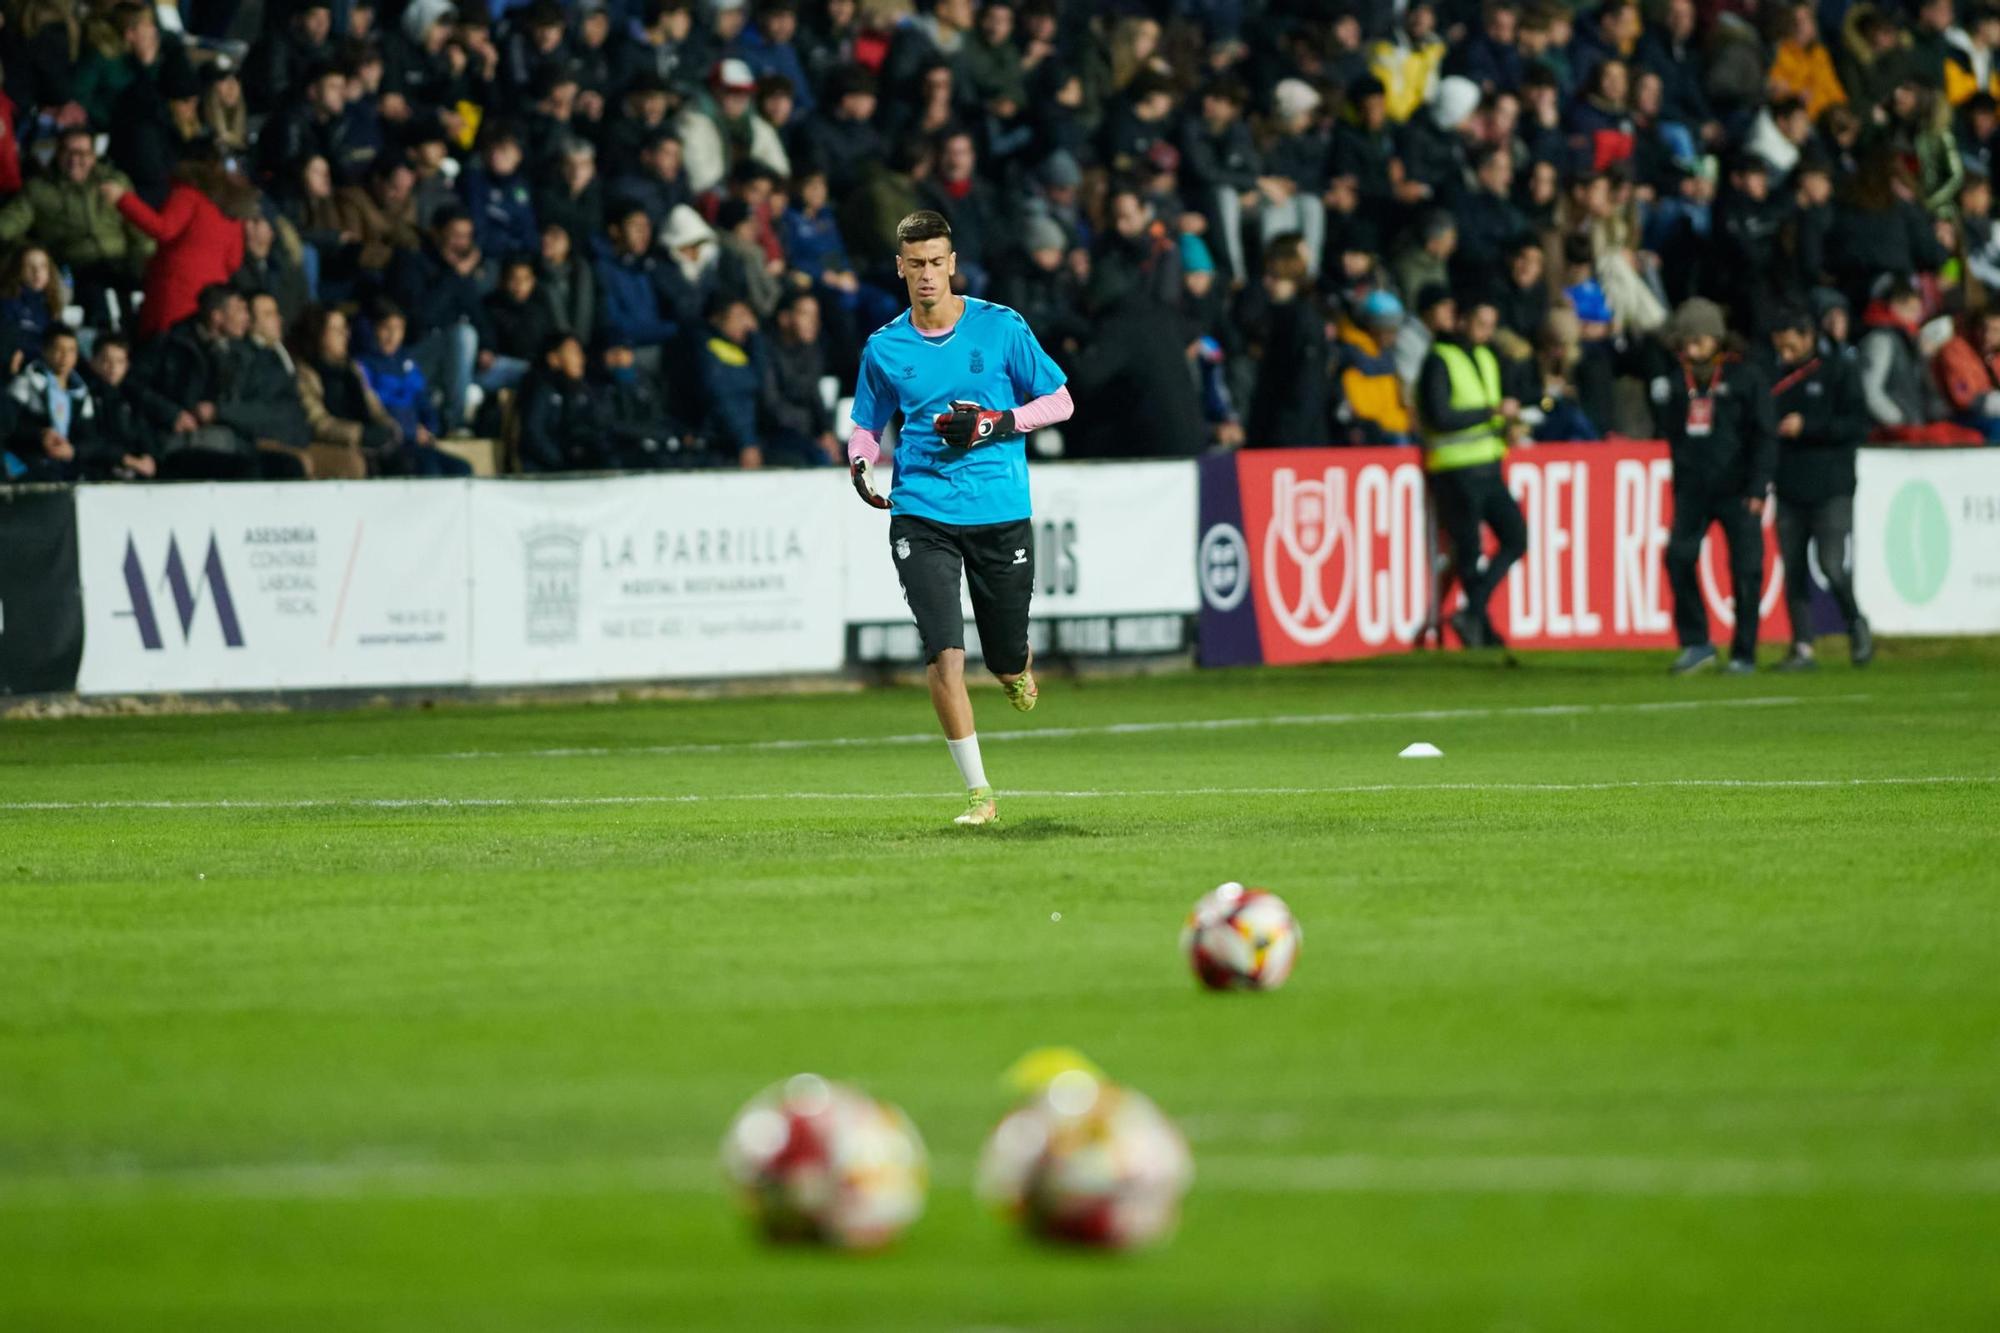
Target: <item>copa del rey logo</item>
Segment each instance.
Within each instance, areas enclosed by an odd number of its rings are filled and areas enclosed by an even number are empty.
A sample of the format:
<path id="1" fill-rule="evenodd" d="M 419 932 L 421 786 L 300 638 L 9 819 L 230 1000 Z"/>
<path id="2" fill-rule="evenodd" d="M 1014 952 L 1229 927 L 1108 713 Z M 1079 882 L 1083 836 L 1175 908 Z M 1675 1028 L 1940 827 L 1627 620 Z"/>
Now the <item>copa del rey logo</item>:
<path id="1" fill-rule="evenodd" d="M 1353 530 L 1348 511 L 1347 470 L 1329 466 L 1320 478 L 1303 480 L 1290 468 L 1280 468 L 1273 474 L 1271 518 L 1265 534 L 1262 562 L 1265 595 L 1270 612 L 1289 637 L 1301 645 L 1318 646 L 1333 639 L 1347 619 L 1353 598 L 1352 562 Z"/>

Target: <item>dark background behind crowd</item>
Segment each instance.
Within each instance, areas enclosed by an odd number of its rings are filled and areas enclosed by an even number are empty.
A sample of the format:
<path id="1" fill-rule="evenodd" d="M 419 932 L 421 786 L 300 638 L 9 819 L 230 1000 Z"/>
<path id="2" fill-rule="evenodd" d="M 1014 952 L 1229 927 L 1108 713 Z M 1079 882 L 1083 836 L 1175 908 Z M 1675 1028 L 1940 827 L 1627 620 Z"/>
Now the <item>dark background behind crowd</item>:
<path id="1" fill-rule="evenodd" d="M 11 0 L 0 35 L 0 359 L 7 478 L 458 475 L 466 465 L 437 443 L 459 432 L 505 435 L 522 470 L 808 464 L 840 458 L 828 378 L 850 389 L 862 339 L 904 305 L 893 269 L 894 223 L 925 206 L 951 219 L 964 290 L 1017 307 L 1067 372 L 1079 409 L 1061 444 L 1068 457 L 1189 455 L 1214 446 L 1414 442 L 1413 387 L 1429 341 L 1419 310 L 1445 293 L 1495 302 L 1507 375 L 1540 439 L 1651 434 L 1646 355 L 1675 304 L 1706 295 L 1754 349 L 1779 310 L 1808 310 L 1827 354 L 1852 358 L 1878 439 L 1970 443 L 2000 435 L 2000 320 L 1983 317 L 2000 262 L 1991 216 L 2000 8 L 1774 0 L 1619 0 L 1573 12 L 1555 0 L 1090 0 L 330 0 L 200 0 L 154 5 Z"/>

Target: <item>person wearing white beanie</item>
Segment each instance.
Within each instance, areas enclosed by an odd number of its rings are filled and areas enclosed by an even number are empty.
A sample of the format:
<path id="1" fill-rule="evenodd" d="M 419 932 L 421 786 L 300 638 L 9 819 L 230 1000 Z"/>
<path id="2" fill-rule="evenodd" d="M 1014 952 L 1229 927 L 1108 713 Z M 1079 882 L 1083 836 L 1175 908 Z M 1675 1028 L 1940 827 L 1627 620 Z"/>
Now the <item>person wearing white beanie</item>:
<path id="1" fill-rule="evenodd" d="M 1429 113 L 1439 129 L 1456 132 L 1479 108 L 1482 98 L 1480 87 L 1471 80 L 1454 74 L 1441 79 Z"/>

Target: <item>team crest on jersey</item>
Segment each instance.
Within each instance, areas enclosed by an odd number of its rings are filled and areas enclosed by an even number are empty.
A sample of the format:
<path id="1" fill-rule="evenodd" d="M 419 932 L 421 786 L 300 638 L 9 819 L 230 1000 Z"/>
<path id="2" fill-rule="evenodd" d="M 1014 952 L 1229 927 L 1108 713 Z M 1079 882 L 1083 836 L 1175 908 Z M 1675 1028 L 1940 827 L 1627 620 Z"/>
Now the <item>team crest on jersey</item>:
<path id="1" fill-rule="evenodd" d="M 969 369 L 972 374 L 982 374 L 984 370 L 984 363 L 982 351 L 976 348 L 971 353 Z"/>
<path id="2" fill-rule="evenodd" d="M 911 552 L 910 541 L 905 537 L 899 537 L 895 543 L 895 554 L 899 560 L 908 558 Z"/>

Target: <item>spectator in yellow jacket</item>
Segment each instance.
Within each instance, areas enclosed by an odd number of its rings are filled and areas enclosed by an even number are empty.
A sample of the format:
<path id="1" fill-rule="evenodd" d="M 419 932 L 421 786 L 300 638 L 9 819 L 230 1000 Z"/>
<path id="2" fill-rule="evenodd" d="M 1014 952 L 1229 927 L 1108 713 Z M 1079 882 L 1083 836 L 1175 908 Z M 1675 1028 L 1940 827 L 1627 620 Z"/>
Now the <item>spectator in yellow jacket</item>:
<path id="1" fill-rule="evenodd" d="M 1384 88 L 1386 111 L 1390 122 L 1400 124 L 1431 99 L 1448 47 L 1437 34 L 1435 10 L 1430 0 L 1412 0 L 1404 14 L 1403 26 L 1392 39 L 1376 43 L 1370 54 L 1370 71 Z"/>
<path id="2" fill-rule="evenodd" d="M 1790 6 L 1775 45 L 1775 54 L 1767 75 L 1767 84 L 1773 101 L 1790 95 L 1804 100 L 1808 114 L 1815 122 L 1825 108 L 1846 103 L 1849 98 L 1836 73 L 1831 52 L 1820 39 L 1815 10 L 1810 4 L 1801 3 Z"/>

